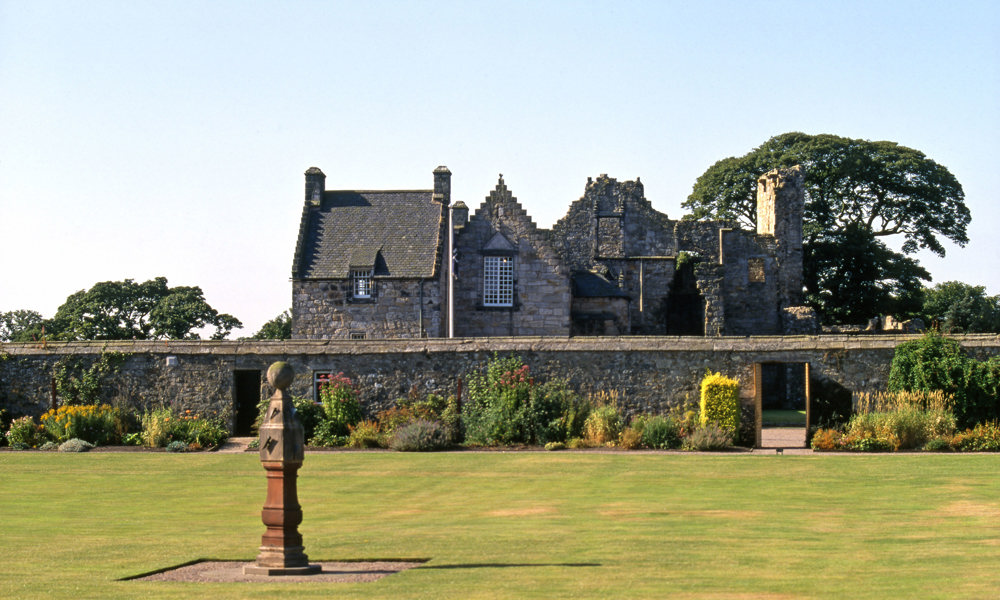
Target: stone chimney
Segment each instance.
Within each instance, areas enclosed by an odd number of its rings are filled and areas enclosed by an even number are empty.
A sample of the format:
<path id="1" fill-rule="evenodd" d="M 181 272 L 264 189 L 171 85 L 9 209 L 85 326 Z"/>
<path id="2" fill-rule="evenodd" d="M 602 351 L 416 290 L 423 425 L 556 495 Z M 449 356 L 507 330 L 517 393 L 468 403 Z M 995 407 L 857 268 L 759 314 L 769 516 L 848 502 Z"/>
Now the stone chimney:
<path id="1" fill-rule="evenodd" d="M 445 205 L 450 205 L 450 189 L 451 171 L 445 166 L 439 166 L 433 171 L 434 179 L 434 199 L 441 202 Z"/>
<path id="2" fill-rule="evenodd" d="M 452 207 L 453 214 L 452 219 L 453 226 L 455 229 L 459 229 L 465 226 L 468 221 L 469 213 L 469 209 L 463 201 L 457 201 Z"/>
<path id="3" fill-rule="evenodd" d="M 325 175 L 318 167 L 310 167 L 305 173 L 305 202 L 314 206 L 321 206 L 323 192 L 325 191 Z"/>

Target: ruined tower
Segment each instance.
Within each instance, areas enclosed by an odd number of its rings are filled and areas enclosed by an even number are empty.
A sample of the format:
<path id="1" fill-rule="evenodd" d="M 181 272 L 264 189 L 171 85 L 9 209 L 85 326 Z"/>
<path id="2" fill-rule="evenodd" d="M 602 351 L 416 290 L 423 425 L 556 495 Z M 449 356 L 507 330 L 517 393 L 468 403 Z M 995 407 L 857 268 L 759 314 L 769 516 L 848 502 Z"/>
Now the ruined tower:
<path id="1" fill-rule="evenodd" d="M 757 199 L 757 231 L 759 235 L 773 237 L 776 249 L 776 260 L 778 264 L 778 290 L 780 307 L 783 309 L 803 304 L 803 242 L 804 176 L 800 165 L 789 168 L 772 170 L 758 178 Z"/>

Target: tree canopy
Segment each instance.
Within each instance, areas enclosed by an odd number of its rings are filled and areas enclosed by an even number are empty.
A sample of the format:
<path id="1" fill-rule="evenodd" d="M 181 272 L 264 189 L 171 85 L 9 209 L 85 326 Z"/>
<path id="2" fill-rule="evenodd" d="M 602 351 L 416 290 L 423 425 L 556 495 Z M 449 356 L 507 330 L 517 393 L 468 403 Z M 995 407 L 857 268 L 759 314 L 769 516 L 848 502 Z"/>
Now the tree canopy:
<path id="1" fill-rule="evenodd" d="M 258 332 L 253 335 L 251 339 L 266 340 L 282 340 L 291 338 L 292 328 L 292 322 L 290 310 L 286 310 L 271 320 L 265 323 Z"/>
<path id="2" fill-rule="evenodd" d="M 169 287 L 164 276 L 141 283 L 129 279 L 97 283 L 89 290 L 81 290 L 69 296 L 52 319 L 38 321 L 20 330 L 11 338 L 15 341 L 28 341 L 41 338 L 43 334 L 50 340 L 195 339 L 200 337 L 196 330 L 210 326 L 216 328 L 211 339 L 223 339 L 235 328 L 243 326 L 241 322 L 231 315 L 219 312 L 208 304 L 199 286 L 181 286 Z"/>
<path id="3" fill-rule="evenodd" d="M 775 168 L 803 165 L 805 175 L 804 245 L 806 262 L 804 275 L 808 301 L 829 322 L 860 322 L 876 314 L 919 309 L 920 280 L 930 280 L 930 275 L 914 260 L 905 256 L 923 248 L 944 256 L 943 239 L 964 246 L 968 241 L 966 230 L 970 217 L 961 185 L 948 170 L 916 150 L 892 142 L 851 139 L 828 134 L 814 135 L 795 132 L 775 136 L 742 157 L 721 159 L 699 177 L 683 206 L 692 212 L 688 218 L 730 220 L 755 229 L 757 177 Z M 890 249 L 881 239 L 901 238 L 901 254 Z"/>
<path id="4" fill-rule="evenodd" d="M 0 341 L 21 341 L 22 334 L 41 325 L 43 318 L 41 314 L 32 310 L 15 310 L 7 312 L 0 313 Z"/>
<path id="5" fill-rule="evenodd" d="M 929 323 L 936 322 L 944 333 L 983 333 L 1000 332 L 1000 296 L 987 296 L 985 287 L 971 285 L 955 281 L 948 281 L 924 290 L 922 312 Z"/>

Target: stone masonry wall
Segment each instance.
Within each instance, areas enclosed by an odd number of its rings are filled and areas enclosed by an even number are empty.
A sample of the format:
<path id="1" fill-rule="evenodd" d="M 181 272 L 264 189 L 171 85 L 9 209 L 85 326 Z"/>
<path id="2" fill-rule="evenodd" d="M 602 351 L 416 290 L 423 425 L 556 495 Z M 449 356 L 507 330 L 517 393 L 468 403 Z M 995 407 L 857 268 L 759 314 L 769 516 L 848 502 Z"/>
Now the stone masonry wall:
<path id="1" fill-rule="evenodd" d="M 370 300 L 353 300 L 352 295 L 352 283 L 350 279 L 318 281 L 293 281 L 294 339 L 350 339 L 352 334 L 364 334 L 367 339 L 433 337 L 442 335 L 442 308 L 441 287 L 438 280 L 396 280 L 375 278 L 375 298 Z"/>
<path id="2" fill-rule="evenodd" d="M 571 292 L 569 278 L 549 244 L 546 234 L 538 228 L 508 190 L 501 179 L 496 188 L 456 236 L 455 243 L 458 255 L 457 278 L 455 282 L 455 335 L 462 336 L 568 336 L 570 331 Z M 498 233 L 511 245 L 514 258 L 514 305 L 510 307 L 483 307 L 483 251 Z"/>
<path id="3" fill-rule="evenodd" d="M 782 333 L 778 298 L 778 268 L 773 254 L 759 244 L 759 236 L 740 230 L 724 230 L 722 237 L 722 254 L 721 293 L 726 317 L 723 331 L 723 335 L 772 335 Z M 751 276 L 751 261 L 755 262 L 760 269 Z"/>
<path id="4" fill-rule="evenodd" d="M 426 339 L 354 342 L 345 340 L 269 342 L 227 341 L 50 343 L 46 344 L 0 344 L 0 405 L 15 415 L 40 414 L 51 406 L 51 367 L 59 358 L 70 355 L 95 360 L 105 349 L 129 354 L 122 372 L 105 391 L 106 399 L 141 408 L 166 404 L 182 409 L 234 418 L 234 370 L 265 370 L 275 360 L 288 360 L 297 373 L 290 393 L 297 396 L 310 396 L 314 371 L 342 372 L 359 383 L 366 412 L 371 415 L 389 406 L 413 389 L 419 393 L 455 394 L 459 378 L 484 364 L 495 353 L 521 355 L 538 378 L 565 377 L 579 393 L 616 389 L 626 412 L 661 412 L 698 399 L 698 385 L 707 368 L 739 379 L 744 405 L 752 401 L 754 363 L 809 363 L 812 376 L 856 392 L 884 390 L 895 346 L 920 336 L 828 336 L 723 337 L 713 338 L 641 337 L 569 338 Z M 954 337 L 975 357 L 1000 356 L 1000 335 L 968 335 Z M 262 397 L 272 394 L 264 383 Z"/>

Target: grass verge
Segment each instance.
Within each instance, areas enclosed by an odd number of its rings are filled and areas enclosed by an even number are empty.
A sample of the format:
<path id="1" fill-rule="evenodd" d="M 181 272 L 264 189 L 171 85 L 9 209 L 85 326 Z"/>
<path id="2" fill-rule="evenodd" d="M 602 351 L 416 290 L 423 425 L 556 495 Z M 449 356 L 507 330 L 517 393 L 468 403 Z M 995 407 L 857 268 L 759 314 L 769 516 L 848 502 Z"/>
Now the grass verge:
<path id="1" fill-rule="evenodd" d="M 313 560 L 428 558 L 426 565 L 368 584 L 213 584 L 126 582 L 117 579 L 198 559 L 253 560 L 263 527 L 259 515 L 264 496 L 264 475 L 255 455 L 135 453 L 52 454 L 0 452 L 0 514 L 2 518 L 0 598 L 267 598 L 290 593 L 299 598 L 690 598 L 989 598 L 1000 586 L 1000 455 L 917 455 L 764 457 L 745 455 L 550 453 L 328 453 L 307 455 L 299 483 L 306 551 Z"/>

